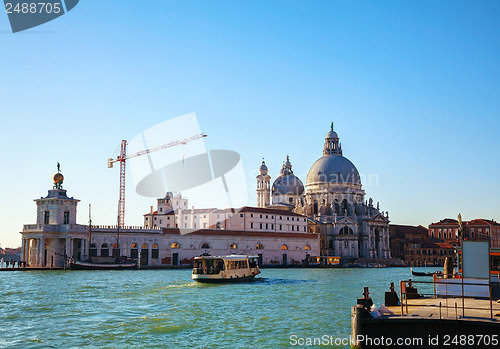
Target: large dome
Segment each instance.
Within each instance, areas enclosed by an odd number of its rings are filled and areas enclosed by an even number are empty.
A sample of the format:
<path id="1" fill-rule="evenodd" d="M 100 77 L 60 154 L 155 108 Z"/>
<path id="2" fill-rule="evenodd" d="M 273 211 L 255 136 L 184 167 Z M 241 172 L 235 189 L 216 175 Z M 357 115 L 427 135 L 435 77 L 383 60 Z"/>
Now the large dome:
<path id="1" fill-rule="evenodd" d="M 307 176 L 306 184 L 321 183 L 342 183 L 361 184 L 359 172 L 351 161 L 341 155 L 328 155 L 322 157 L 315 162 L 310 169 Z"/>
<path id="2" fill-rule="evenodd" d="M 277 178 L 274 182 L 272 188 L 272 193 L 273 195 L 277 194 L 282 195 L 302 195 L 304 191 L 304 186 L 302 182 L 299 178 L 292 174 L 282 175 Z"/>

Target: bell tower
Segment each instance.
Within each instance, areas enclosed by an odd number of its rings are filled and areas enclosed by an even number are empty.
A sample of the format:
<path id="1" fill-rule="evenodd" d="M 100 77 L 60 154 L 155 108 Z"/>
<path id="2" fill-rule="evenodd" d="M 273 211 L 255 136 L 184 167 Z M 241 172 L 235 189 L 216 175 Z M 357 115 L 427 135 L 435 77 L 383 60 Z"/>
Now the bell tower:
<path id="1" fill-rule="evenodd" d="M 268 174 L 268 169 L 266 165 L 264 159 L 259 169 L 259 175 L 256 177 L 257 181 L 257 207 L 266 207 L 270 205 L 270 181 L 271 177 Z"/>

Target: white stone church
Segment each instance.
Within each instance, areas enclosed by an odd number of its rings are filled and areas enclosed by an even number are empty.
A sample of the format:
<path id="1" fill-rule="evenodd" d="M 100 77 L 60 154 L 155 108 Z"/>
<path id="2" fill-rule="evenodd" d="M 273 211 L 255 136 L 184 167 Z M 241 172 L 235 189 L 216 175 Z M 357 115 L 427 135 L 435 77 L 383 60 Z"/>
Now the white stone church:
<path id="1" fill-rule="evenodd" d="M 374 207 L 372 199 L 365 201 L 365 192 L 362 188 L 360 175 L 353 163 L 344 156 L 338 135 L 333 129 L 333 123 L 331 129 L 327 134 L 322 155 L 311 167 L 307 176 L 305 188 L 301 180 L 294 175 L 288 155 L 278 177 L 271 186 L 271 178 L 268 173 L 268 168 L 263 160 L 257 178 L 257 207 L 287 207 L 295 213 L 307 216 L 310 220 L 310 230 L 320 234 L 321 240 L 321 255 L 340 256 L 345 259 L 370 258 L 390 258 L 389 227 L 388 213 L 381 212 L 378 204 Z"/>

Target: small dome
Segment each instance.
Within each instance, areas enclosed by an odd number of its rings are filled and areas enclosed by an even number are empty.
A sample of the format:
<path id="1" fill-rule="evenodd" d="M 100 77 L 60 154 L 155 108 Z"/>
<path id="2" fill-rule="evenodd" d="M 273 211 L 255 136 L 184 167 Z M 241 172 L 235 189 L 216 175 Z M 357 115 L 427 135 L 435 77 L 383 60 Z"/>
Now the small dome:
<path id="1" fill-rule="evenodd" d="M 306 184 L 319 183 L 349 183 L 362 185 L 361 184 L 360 176 L 358 171 L 351 161 L 341 155 L 330 155 L 322 157 L 315 162 L 310 169 L 307 176 Z"/>
<path id="2" fill-rule="evenodd" d="M 259 168 L 260 174 L 265 175 L 267 175 L 268 171 L 268 169 L 266 165 L 265 166 L 265 161 L 262 161 L 262 163 L 260 167 Z"/>
<path id="3" fill-rule="evenodd" d="M 287 175 L 282 175 L 277 178 L 274 182 L 272 188 L 272 194 L 285 195 L 302 195 L 304 192 L 304 186 L 301 180 L 293 174 Z"/>
<path id="4" fill-rule="evenodd" d="M 329 131 L 326 137 L 327 139 L 330 138 L 338 139 L 339 138 L 336 132 L 332 130 Z"/>

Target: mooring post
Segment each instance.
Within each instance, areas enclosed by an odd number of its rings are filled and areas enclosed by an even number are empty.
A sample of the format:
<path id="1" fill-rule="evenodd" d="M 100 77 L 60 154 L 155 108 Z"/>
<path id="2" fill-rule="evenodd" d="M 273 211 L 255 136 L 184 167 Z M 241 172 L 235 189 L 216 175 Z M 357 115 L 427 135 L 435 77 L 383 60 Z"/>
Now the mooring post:
<path id="1" fill-rule="evenodd" d="M 360 343 L 358 343 L 357 339 L 359 335 L 362 335 L 362 324 L 364 312 L 364 308 L 362 304 L 358 304 L 352 307 L 351 320 L 351 349 L 360 349 L 361 347 Z"/>

